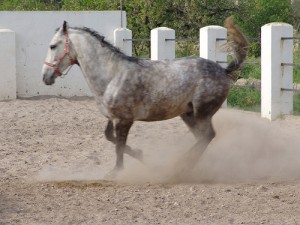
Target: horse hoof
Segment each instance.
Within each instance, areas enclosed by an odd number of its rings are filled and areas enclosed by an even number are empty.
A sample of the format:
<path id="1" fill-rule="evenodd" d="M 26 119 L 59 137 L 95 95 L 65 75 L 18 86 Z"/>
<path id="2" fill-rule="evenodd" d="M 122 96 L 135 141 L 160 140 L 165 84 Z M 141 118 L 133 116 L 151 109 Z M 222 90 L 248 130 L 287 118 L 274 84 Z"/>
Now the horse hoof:
<path id="1" fill-rule="evenodd" d="M 138 149 L 135 149 L 136 159 L 137 159 L 142 162 L 143 162 L 143 154 L 142 150 Z"/>
<path id="2" fill-rule="evenodd" d="M 114 169 L 109 172 L 104 176 L 104 180 L 108 180 L 111 181 L 116 180 L 118 173 L 119 170 L 115 169 Z"/>

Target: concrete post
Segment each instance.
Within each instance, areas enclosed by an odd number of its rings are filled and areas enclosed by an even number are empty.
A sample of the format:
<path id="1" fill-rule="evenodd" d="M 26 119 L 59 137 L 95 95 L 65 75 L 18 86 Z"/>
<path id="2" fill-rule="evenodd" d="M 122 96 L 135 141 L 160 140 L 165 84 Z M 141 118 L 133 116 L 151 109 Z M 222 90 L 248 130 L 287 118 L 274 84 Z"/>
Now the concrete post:
<path id="1" fill-rule="evenodd" d="M 293 40 L 289 39 L 287 40 L 281 39 L 285 37 L 293 37 L 293 28 L 291 25 L 283 23 L 272 23 L 264 25 L 261 29 L 261 116 L 270 120 L 273 120 L 284 114 L 291 114 L 293 110 L 293 91 L 285 91 L 281 89 L 293 89 L 293 66 L 282 65 L 282 63 L 293 63 Z"/>
<path id="2" fill-rule="evenodd" d="M 160 27 L 152 30 L 151 31 L 151 60 L 176 59 L 175 58 L 175 30 L 168 28 L 164 27 Z"/>
<path id="3" fill-rule="evenodd" d="M 132 31 L 126 28 L 119 28 L 114 30 L 114 45 L 119 48 L 122 52 L 129 56 L 132 56 Z"/>
<path id="4" fill-rule="evenodd" d="M 224 51 L 222 51 L 223 46 L 227 43 L 227 29 L 223 27 L 219 26 L 207 26 L 200 29 L 200 57 L 211 60 L 215 62 L 218 62 L 222 67 L 226 68 L 227 66 L 227 53 Z M 227 100 L 225 100 L 222 106 L 223 107 L 227 107 Z"/>
<path id="5" fill-rule="evenodd" d="M 0 77 L 0 100 L 3 100 L 16 99 L 16 49 L 15 32 L 11 30 L 5 29 L 0 29 L 0 66 L 1 70 Z"/>

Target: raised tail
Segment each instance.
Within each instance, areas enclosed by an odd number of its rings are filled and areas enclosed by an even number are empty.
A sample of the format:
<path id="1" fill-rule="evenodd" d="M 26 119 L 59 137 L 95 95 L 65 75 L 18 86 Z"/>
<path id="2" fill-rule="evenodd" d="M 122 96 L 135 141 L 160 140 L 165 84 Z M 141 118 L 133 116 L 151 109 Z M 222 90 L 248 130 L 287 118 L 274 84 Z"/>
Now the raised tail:
<path id="1" fill-rule="evenodd" d="M 229 63 L 229 64 L 226 69 L 227 74 L 231 79 L 235 80 L 234 72 L 240 68 L 242 64 L 246 57 L 248 49 L 248 42 L 243 34 L 238 27 L 234 24 L 233 19 L 233 17 L 228 17 L 225 21 L 224 25 L 227 29 L 228 33 L 228 45 L 235 57 L 233 61 Z"/>

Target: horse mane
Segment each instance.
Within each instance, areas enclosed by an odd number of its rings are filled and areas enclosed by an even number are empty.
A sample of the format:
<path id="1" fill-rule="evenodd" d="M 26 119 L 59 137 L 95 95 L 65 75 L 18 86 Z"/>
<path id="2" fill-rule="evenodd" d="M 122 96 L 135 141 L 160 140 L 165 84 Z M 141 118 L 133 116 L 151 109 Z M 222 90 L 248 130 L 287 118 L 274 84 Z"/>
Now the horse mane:
<path id="1" fill-rule="evenodd" d="M 134 57 L 128 56 L 125 54 L 118 48 L 114 46 L 109 42 L 105 40 L 105 37 L 101 35 L 96 31 L 90 28 L 84 27 L 72 27 L 71 29 L 79 30 L 84 32 L 88 33 L 99 41 L 103 47 L 107 47 L 108 48 L 114 53 L 123 59 L 124 59 L 131 62 L 139 63 L 140 61 L 138 58 Z"/>

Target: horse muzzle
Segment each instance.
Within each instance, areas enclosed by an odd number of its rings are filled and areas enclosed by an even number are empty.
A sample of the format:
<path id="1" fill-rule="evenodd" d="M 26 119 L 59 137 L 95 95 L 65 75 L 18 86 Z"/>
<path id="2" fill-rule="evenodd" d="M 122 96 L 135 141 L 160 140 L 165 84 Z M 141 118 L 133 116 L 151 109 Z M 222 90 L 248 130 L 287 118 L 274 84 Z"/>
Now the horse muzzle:
<path id="1" fill-rule="evenodd" d="M 53 73 L 52 75 L 44 74 L 43 77 L 43 82 L 47 85 L 51 85 L 55 83 L 55 80 L 57 76 Z"/>

